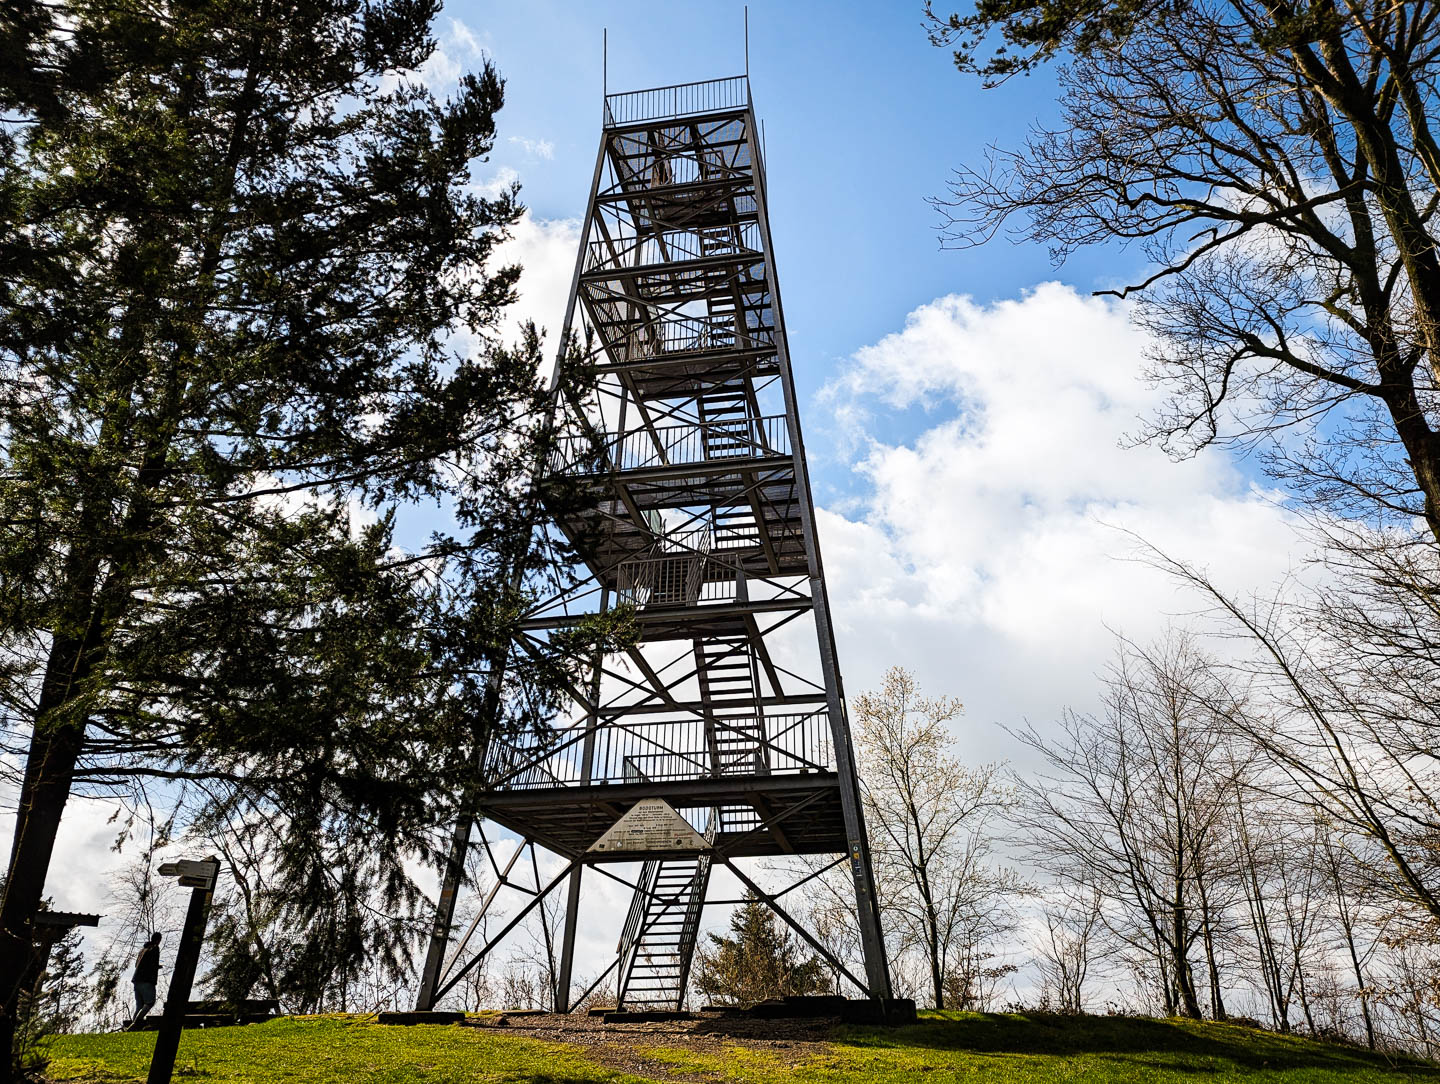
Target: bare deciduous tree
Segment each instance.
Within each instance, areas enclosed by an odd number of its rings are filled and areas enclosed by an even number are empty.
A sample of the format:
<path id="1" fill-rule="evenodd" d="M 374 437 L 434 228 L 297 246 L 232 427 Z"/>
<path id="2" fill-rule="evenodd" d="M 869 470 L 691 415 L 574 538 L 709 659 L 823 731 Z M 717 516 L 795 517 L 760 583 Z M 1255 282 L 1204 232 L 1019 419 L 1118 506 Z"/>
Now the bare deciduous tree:
<path id="1" fill-rule="evenodd" d="M 1367 840 L 1385 874 L 1376 880 L 1397 900 L 1440 923 L 1440 548 L 1388 535 L 1335 529 L 1325 558 L 1332 576 L 1322 587 L 1262 603 L 1241 601 L 1225 592 L 1203 571 L 1157 556 L 1156 560 L 1210 597 L 1224 620 L 1254 648 L 1254 695 L 1264 700 L 1261 714 L 1237 713 L 1228 722 L 1290 779 L 1292 795 L 1338 826 Z"/>
<path id="2" fill-rule="evenodd" d="M 1066 1014 L 1077 1014 L 1083 1011 L 1085 985 L 1097 948 L 1097 930 L 1101 915 L 1101 901 L 1098 893 L 1092 892 L 1087 896 L 1050 901 L 1041 910 L 1045 930 L 1036 937 L 1037 964 L 1040 972 L 1042 1005 Z"/>
<path id="3" fill-rule="evenodd" d="M 1150 432 L 1179 454 L 1218 439 L 1269 442 L 1271 467 L 1321 503 L 1344 513 L 1422 515 L 1440 539 L 1440 421 L 1434 389 L 1440 369 L 1440 257 L 1433 230 L 1440 150 L 1433 128 L 1440 68 L 1440 11 L 1434 3 L 1375 3 L 1364 0 L 1276 3 L 1265 0 L 1021 0 L 979 4 L 971 16 L 930 14 L 933 41 L 957 47 L 957 64 L 996 80 L 1068 51 L 1074 62 L 1059 71 L 1064 124 L 1034 133 L 1021 149 L 994 152 L 987 166 L 960 171 L 950 198 L 940 201 L 952 244 L 981 244 L 1014 219 L 1017 236 L 1047 243 L 1058 261 L 1080 246 L 1115 241 L 1137 244 L 1152 264 L 1118 294 L 1138 299 L 1137 316 L 1158 337 L 1153 370 L 1175 393 Z M 1010 49 L 990 54 L 989 36 L 1001 36 Z M 1298 424 L 1294 439 L 1269 439 Z"/>
<path id="4" fill-rule="evenodd" d="M 1068 714 L 1056 740 L 1029 728 L 1018 737 L 1043 757 L 1048 773 L 1024 784 L 1025 803 L 1019 817 L 1033 858 L 1056 877 L 1099 894 L 1107 927 L 1143 963 L 1147 958 L 1166 1011 L 1197 1018 L 1202 1015 L 1192 954 L 1214 928 L 1217 919 L 1224 820 L 1233 793 L 1213 704 L 1228 701 L 1205 658 L 1187 638 L 1177 634 L 1154 649 L 1124 643 L 1107 679 L 1104 712 L 1099 718 Z M 1206 952 L 1214 992 L 1220 989 L 1213 952 Z M 1218 997 L 1212 993 L 1212 1012 L 1224 1017 Z"/>
<path id="5" fill-rule="evenodd" d="M 992 822 L 1012 806 L 1015 793 L 994 764 L 968 768 L 953 754 L 955 739 L 947 726 L 963 709 L 953 697 L 923 698 L 911 673 L 892 667 L 879 692 L 859 694 L 853 704 L 857 758 L 864 787 L 865 810 L 882 902 L 889 924 L 902 936 L 902 948 L 916 947 L 926 960 L 934 1006 L 964 1008 L 976 1006 L 998 971 L 986 946 L 1014 926 L 1014 899 L 1028 888 L 1016 874 L 995 862 Z"/>

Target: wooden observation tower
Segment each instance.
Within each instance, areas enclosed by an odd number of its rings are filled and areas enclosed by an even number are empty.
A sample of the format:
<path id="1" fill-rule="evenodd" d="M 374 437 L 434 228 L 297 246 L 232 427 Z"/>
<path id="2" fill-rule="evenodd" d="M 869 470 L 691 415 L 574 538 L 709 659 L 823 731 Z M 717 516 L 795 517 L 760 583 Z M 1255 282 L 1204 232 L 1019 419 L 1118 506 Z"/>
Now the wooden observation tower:
<path id="1" fill-rule="evenodd" d="M 575 712 L 548 732 L 491 740 L 473 827 L 490 822 L 521 836 L 535 874 L 523 908 L 477 951 L 465 951 L 475 928 L 450 949 L 459 868 L 473 835 L 469 819 L 459 827 L 416 1007 L 430 1010 L 536 906 L 566 885 L 554 1008 L 564 1012 L 577 1003 L 571 974 L 586 885 L 599 875 L 625 881 L 633 896 L 609 973 L 622 1008 L 677 1009 L 683 1001 L 713 869 L 726 866 L 748 890 L 760 893 L 815 951 L 844 966 L 785 910 L 788 889 L 760 891 L 749 860 L 790 855 L 826 856 L 852 880 L 864 975 L 843 972 L 869 997 L 889 998 L 890 988 L 802 441 L 770 232 L 762 152 L 746 76 L 606 96 L 602 135 L 564 327 L 599 375 L 585 401 L 556 400 L 558 442 L 545 470 L 579 483 L 585 499 L 554 518 L 585 561 L 583 583 L 538 605 L 525 619 L 521 639 L 537 643 L 599 611 L 631 608 L 640 642 L 627 652 L 596 660 L 589 687 L 575 690 Z M 536 847 L 560 856 L 564 867 L 545 883 Z M 505 868 L 493 861 L 498 884 L 516 885 L 517 848 Z"/>

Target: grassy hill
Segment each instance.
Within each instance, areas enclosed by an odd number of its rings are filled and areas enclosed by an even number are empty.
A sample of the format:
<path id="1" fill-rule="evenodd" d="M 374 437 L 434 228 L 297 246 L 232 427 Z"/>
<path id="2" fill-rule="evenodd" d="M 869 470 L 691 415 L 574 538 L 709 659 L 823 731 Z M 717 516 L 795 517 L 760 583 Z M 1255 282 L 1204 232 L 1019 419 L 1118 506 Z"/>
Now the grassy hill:
<path id="1" fill-rule="evenodd" d="M 503 1029 L 452 1026 L 382 1027 L 366 1016 L 290 1018 L 247 1027 L 185 1032 L 175 1078 L 244 1084 L 281 1081 L 296 1084 L 448 1084 L 473 1081 L 562 1083 L 655 1081 L 846 1084 L 877 1081 L 1090 1082 L 1252 1081 L 1291 1084 L 1440 1080 L 1440 1067 L 1235 1026 L 1119 1017 L 1059 1017 L 1042 1015 L 929 1013 L 915 1026 L 899 1029 L 843 1028 L 824 1036 L 785 1041 L 781 1024 L 768 1039 L 710 1035 L 693 1040 L 639 1030 L 620 1037 L 611 1029 L 591 1032 L 583 1043 L 554 1042 L 508 1034 Z M 154 1034 L 65 1035 L 52 1041 L 50 1075 L 54 1080 L 114 1083 L 144 1080 Z"/>

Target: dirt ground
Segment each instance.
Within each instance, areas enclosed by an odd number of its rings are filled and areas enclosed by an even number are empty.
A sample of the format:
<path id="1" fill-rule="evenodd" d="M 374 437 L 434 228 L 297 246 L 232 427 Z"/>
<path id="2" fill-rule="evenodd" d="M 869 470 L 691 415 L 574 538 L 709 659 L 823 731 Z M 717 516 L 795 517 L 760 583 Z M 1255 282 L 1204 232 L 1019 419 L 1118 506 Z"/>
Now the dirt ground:
<path id="1" fill-rule="evenodd" d="M 580 1046 L 592 1060 L 611 1068 L 661 1080 L 712 1084 L 717 1076 L 686 1071 L 645 1056 L 641 1051 L 657 1047 L 678 1047 L 694 1051 L 718 1053 L 732 1046 L 761 1050 L 791 1066 L 828 1051 L 828 1037 L 838 1021 L 831 1019 L 755 1019 L 720 1013 L 702 1013 L 691 1019 L 638 1023 L 604 1023 L 599 1016 L 537 1014 L 502 1014 L 490 1019 L 469 1021 L 476 1026 L 504 1028 L 507 1033 Z"/>

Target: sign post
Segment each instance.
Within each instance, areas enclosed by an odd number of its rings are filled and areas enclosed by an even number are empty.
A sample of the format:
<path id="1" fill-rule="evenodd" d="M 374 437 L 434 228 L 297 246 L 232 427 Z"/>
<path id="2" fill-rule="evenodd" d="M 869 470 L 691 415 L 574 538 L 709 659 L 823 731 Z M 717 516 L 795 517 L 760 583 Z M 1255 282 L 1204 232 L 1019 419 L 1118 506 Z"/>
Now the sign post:
<path id="1" fill-rule="evenodd" d="M 177 877 L 179 885 L 193 888 L 191 895 L 146 1084 L 170 1084 L 181 1032 L 201 949 L 215 882 L 219 871 L 219 860 L 213 856 L 204 860 L 184 860 L 160 865 L 161 875 Z"/>

